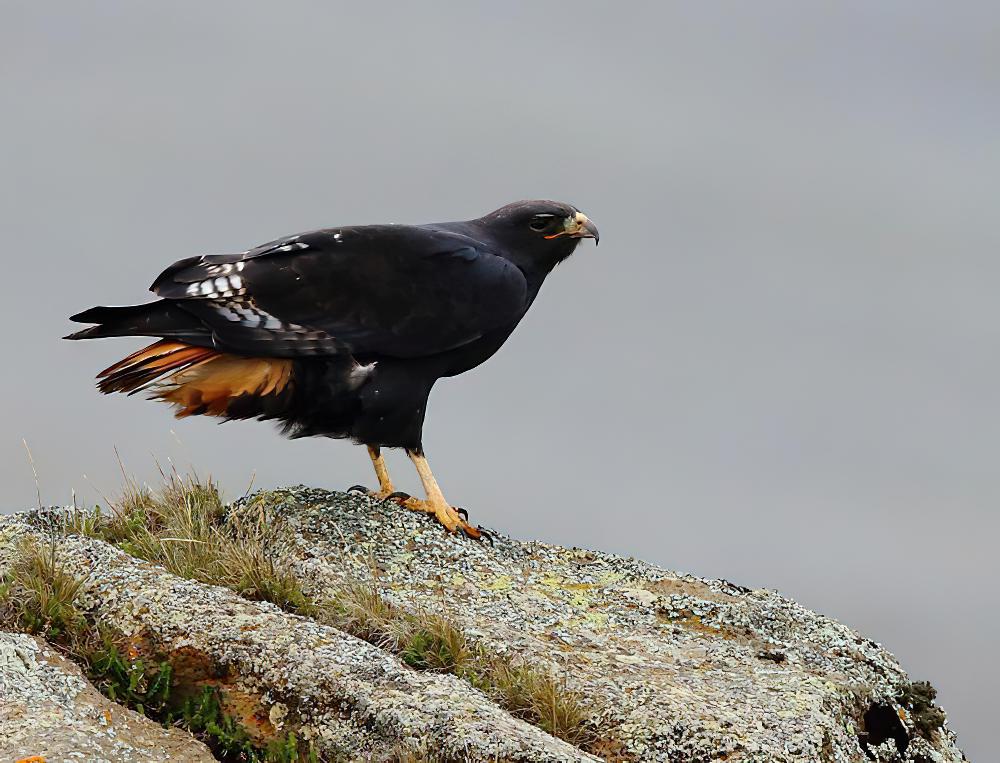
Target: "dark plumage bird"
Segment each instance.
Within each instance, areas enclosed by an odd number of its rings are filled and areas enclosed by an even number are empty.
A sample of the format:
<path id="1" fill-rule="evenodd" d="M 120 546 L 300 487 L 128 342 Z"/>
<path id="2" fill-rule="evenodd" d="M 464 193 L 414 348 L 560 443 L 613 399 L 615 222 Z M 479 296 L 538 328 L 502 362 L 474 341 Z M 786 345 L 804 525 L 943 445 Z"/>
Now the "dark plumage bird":
<path id="1" fill-rule="evenodd" d="M 450 532 L 459 529 L 476 538 L 481 534 L 447 503 L 422 452 L 422 427 L 429 393 L 436 379 L 458 375 L 481 364 L 499 349 L 530 307 L 548 273 L 573 252 L 581 238 L 599 238 L 595 225 L 573 206 L 551 201 L 520 201 L 475 220 L 424 225 L 376 225 L 336 227 L 285 237 L 238 254 L 206 255 L 180 260 L 165 270 L 149 288 L 161 299 L 147 304 L 122 307 L 96 307 L 71 317 L 73 321 L 97 324 L 66 337 L 80 339 L 119 336 L 148 336 L 160 339 L 98 374 L 101 393 L 151 391 L 151 397 L 174 404 L 177 416 L 208 415 L 231 419 L 276 419 L 288 436 L 348 437 L 368 447 L 380 484 L 379 497 L 395 496 L 409 508 L 433 514 Z M 426 501 L 395 493 L 380 451 L 384 446 L 405 448 L 423 481 Z"/>

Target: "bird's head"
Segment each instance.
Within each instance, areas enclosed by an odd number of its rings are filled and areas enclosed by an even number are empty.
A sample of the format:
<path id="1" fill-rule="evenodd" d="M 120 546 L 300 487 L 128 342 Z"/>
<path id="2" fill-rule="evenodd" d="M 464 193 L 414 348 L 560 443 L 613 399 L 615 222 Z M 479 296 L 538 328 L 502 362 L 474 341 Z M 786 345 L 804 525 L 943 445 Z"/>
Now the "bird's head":
<path id="1" fill-rule="evenodd" d="M 572 254 L 581 239 L 589 238 L 598 243 L 599 235 L 597 228 L 589 218 L 572 205 L 548 200 L 529 200 L 511 203 L 486 215 L 478 220 L 522 267 L 538 268 L 547 271 Z"/>

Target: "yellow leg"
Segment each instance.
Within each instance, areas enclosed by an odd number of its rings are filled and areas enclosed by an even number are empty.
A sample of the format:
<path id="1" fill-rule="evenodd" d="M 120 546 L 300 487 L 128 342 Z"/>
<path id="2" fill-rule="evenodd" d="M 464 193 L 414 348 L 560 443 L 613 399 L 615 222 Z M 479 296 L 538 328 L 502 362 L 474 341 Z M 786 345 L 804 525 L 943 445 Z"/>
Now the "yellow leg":
<path id="1" fill-rule="evenodd" d="M 379 482 L 379 490 L 372 495 L 380 499 L 384 499 L 395 492 L 384 458 L 381 453 L 380 448 L 376 446 L 368 445 L 367 448 L 374 467 L 375 472 Z"/>
<path id="2" fill-rule="evenodd" d="M 430 468 L 428 461 L 422 452 L 407 450 L 408 455 L 413 463 L 420 478 L 426 495 L 426 500 L 410 498 L 404 501 L 403 505 L 412 510 L 433 514 L 438 521 L 450 532 L 460 529 L 469 536 L 477 539 L 481 537 L 481 531 L 467 523 L 455 509 L 446 500 Z"/>

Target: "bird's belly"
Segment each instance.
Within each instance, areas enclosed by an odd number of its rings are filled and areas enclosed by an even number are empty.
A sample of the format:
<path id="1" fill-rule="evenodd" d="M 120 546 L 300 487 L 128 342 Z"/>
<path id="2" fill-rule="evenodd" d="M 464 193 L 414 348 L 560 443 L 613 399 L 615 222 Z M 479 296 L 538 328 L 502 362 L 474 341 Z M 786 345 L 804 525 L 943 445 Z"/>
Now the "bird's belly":
<path id="1" fill-rule="evenodd" d="M 470 370 L 480 365 L 494 355 L 504 343 L 516 326 L 515 324 L 486 335 L 474 342 L 443 354 L 439 361 L 438 378 L 455 376 Z"/>

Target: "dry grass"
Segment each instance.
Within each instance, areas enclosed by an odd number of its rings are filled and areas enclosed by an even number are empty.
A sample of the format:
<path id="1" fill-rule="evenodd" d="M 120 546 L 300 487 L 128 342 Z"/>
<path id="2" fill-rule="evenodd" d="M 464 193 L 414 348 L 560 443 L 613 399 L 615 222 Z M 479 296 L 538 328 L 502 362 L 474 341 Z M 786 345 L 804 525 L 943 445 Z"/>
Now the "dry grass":
<path id="1" fill-rule="evenodd" d="M 586 746 L 594 740 L 585 698 L 548 671 L 487 652 L 482 646 L 473 643 L 447 618 L 436 613 L 403 610 L 390 604 L 373 585 L 345 585 L 326 601 L 315 601 L 306 596 L 291 569 L 275 562 L 274 548 L 285 530 L 261 513 L 251 524 L 226 517 L 225 503 L 214 483 L 170 473 L 159 490 L 153 491 L 128 482 L 121 498 L 112 505 L 109 516 L 99 512 L 76 512 L 67 521 L 67 529 L 111 542 L 133 555 L 160 564 L 175 574 L 210 584 L 228 587 L 246 598 L 271 602 L 288 611 L 309 616 L 392 652 L 413 668 L 455 674 L 490 696 L 509 712 L 571 743 Z"/>
<path id="2" fill-rule="evenodd" d="M 393 606 L 371 585 L 345 586 L 335 597 L 320 605 L 315 615 L 317 619 L 395 653 L 412 668 L 452 673 L 485 693 L 514 716 L 523 719 L 572 744 L 585 747 L 595 741 L 586 698 L 550 672 L 488 652 L 481 645 L 470 642 L 462 631 L 447 618 L 435 613 L 403 611 Z"/>
<path id="3" fill-rule="evenodd" d="M 485 665 L 481 673 L 496 701 L 514 715 L 531 722 L 558 737 L 578 746 L 586 747 L 596 741 L 595 732 L 590 722 L 590 712 L 584 695 L 568 686 L 565 678 L 559 678 L 551 673 L 539 671 L 526 664 L 515 664 L 507 660 L 494 657 L 485 657 Z"/>
<path id="4" fill-rule="evenodd" d="M 154 491 L 130 481 L 106 518 L 98 508 L 91 512 L 74 512 L 67 522 L 68 529 L 113 543 L 134 556 L 157 563 L 179 576 L 230 588 L 248 599 L 272 602 L 289 611 L 308 614 L 309 606 L 298 582 L 289 569 L 274 562 L 274 554 L 267 550 L 283 530 L 280 526 L 267 523 L 263 515 L 255 523 L 225 522 L 225 504 L 217 487 L 211 480 L 201 481 L 195 476 L 182 476 L 173 472 L 164 476 L 163 486 Z"/>

